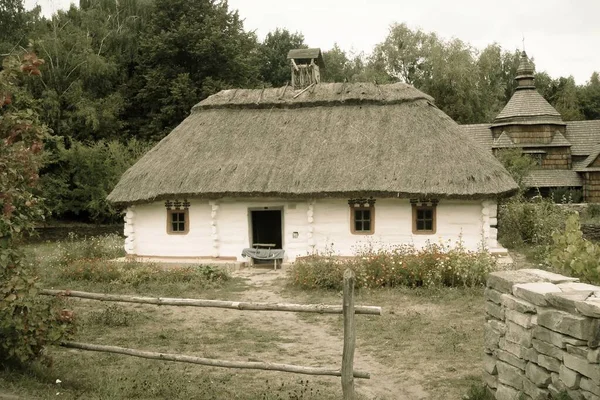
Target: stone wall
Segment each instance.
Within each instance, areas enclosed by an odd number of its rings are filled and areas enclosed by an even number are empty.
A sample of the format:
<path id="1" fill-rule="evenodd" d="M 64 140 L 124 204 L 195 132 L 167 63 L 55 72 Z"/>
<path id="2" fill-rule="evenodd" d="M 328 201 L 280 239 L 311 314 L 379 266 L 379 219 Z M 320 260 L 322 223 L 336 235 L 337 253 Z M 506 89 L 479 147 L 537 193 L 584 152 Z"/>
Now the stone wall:
<path id="1" fill-rule="evenodd" d="M 554 398 L 564 391 L 574 400 L 600 400 L 600 287 L 581 283 L 576 279 L 536 269 L 526 269 L 515 271 L 503 271 L 490 274 L 485 292 L 486 304 L 486 317 L 484 343 L 484 382 L 493 392 L 497 400 L 533 399 L 537 400 Z"/>

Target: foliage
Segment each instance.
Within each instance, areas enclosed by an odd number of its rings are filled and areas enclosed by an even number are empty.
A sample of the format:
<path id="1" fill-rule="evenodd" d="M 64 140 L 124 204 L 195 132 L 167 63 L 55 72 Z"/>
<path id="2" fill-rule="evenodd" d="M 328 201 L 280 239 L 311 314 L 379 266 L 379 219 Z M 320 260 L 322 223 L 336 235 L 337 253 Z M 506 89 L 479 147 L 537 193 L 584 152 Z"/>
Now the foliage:
<path id="1" fill-rule="evenodd" d="M 135 262 L 120 262 L 97 259 L 79 259 L 67 264 L 63 264 L 57 267 L 59 279 L 65 282 L 82 282 L 107 283 L 135 288 L 149 284 L 162 284 L 185 283 L 200 288 L 218 287 L 230 278 L 227 273 L 214 267 L 208 266 L 164 267 L 156 264 Z"/>
<path id="2" fill-rule="evenodd" d="M 500 206 L 499 210 L 498 227 L 499 225 L 498 239 L 503 246 L 510 248 L 520 247 L 524 245 L 545 246 L 552 243 L 552 233 L 557 230 L 561 230 L 564 226 L 566 215 L 566 211 L 549 199 L 544 199 L 538 196 L 532 199 L 527 199 L 520 195 L 510 199 L 505 203 Z"/>
<path id="3" fill-rule="evenodd" d="M 341 289 L 344 271 L 348 268 L 354 270 L 356 277 L 356 288 L 403 287 L 438 287 L 442 286 L 459 287 L 470 287 L 479 285 L 485 282 L 487 274 L 496 268 L 495 260 L 484 250 L 475 252 L 466 250 L 460 241 L 454 247 L 444 243 L 429 243 L 421 249 L 408 245 L 375 248 L 372 244 L 358 249 L 354 258 L 338 258 L 330 248 L 325 254 L 316 254 L 296 260 L 291 271 L 291 284 L 304 289 Z"/>
<path id="4" fill-rule="evenodd" d="M 555 203 L 564 204 L 581 203 L 583 200 L 583 190 L 579 189 L 564 187 L 559 188 L 555 188 L 550 191 L 550 197 Z"/>
<path id="5" fill-rule="evenodd" d="M 118 210 L 105 199 L 118 181 L 123 173 L 141 157 L 152 145 L 131 138 L 126 144 L 115 140 L 106 142 L 102 140 L 87 145 L 79 142 L 72 142 L 69 148 L 60 143 L 56 148 L 54 153 L 46 163 L 42 180 L 42 195 L 47 199 L 47 206 L 54 217 L 61 219 L 77 217 L 97 222 L 112 222 L 121 219 Z"/>
<path id="6" fill-rule="evenodd" d="M 196 103 L 219 90 L 234 87 L 255 87 L 259 84 L 257 41 L 254 33 L 244 31 L 242 21 L 236 11 L 229 11 L 227 2 L 207 0 L 155 0 L 149 9 L 150 15 L 141 36 L 138 63 L 133 84 L 136 89 L 127 100 L 126 114 L 130 117 L 129 123 L 136 128 L 138 138 L 160 139 L 185 118 Z"/>
<path id="7" fill-rule="evenodd" d="M 469 389 L 468 393 L 462 398 L 465 400 L 494 400 L 495 398 L 492 392 L 484 385 L 478 384 L 480 385 L 472 385 Z"/>
<path id="8" fill-rule="evenodd" d="M 532 157 L 524 153 L 521 148 L 510 148 L 508 149 L 501 149 L 496 152 L 496 156 L 519 186 L 522 192 L 525 190 L 524 179 L 535 166 L 535 162 Z"/>
<path id="9" fill-rule="evenodd" d="M 43 139 L 47 134 L 46 127 L 40 123 L 37 115 L 29 106 L 31 101 L 18 84 L 24 75 L 40 76 L 39 66 L 43 63 L 33 52 L 5 57 L 0 78 L 0 280 L 0 364 L 23 364 L 41 357 L 45 345 L 58 342 L 68 331 L 68 320 L 61 321 L 56 302 L 40 299 L 38 295 L 38 281 L 34 271 L 28 268 L 18 247 L 23 234 L 32 231 L 34 226 L 43 216 L 43 209 L 33 190 L 37 183 Z"/>
<path id="10" fill-rule="evenodd" d="M 600 224 L 600 204 L 594 203 L 589 203 L 586 208 L 581 215 L 581 219 L 583 223 L 591 223 Z"/>
<path id="11" fill-rule="evenodd" d="M 589 282 L 600 283 L 600 245 L 596 244 L 584 239 L 580 227 L 579 214 L 572 214 L 567 218 L 565 229 L 561 231 L 555 231 L 552 235 L 553 242 L 547 260 L 548 264 L 569 276 L 577 277 Z"/>
<path id="12" fill-rule="evenodd" d="M 281 29 L 277 28 L 276 30 L 267 34 L 263 42 L 259 45 L 260 63 L 260 73 L 262 81 L 270 83 L 272 86 L 277 87 L 283 86 L 286 82 L 290 81 L 290 66 L 287 57 L 289 50 L 308 47 L 304 42 L 304 36 L 300 33 L 291 33 L 286 29 Z"/>

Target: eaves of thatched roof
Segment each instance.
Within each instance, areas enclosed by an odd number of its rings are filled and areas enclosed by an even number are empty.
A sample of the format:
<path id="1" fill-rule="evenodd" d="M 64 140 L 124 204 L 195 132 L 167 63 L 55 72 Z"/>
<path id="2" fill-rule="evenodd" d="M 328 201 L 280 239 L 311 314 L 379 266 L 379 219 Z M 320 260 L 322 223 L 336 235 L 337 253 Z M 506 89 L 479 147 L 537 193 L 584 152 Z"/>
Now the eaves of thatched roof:
<path id="1" fill-rule="evenodd" d="M 289 88 L 223 91 L 203 101 L 194 107 L 192 114 L 126 172 L 108 198 L 112 203 L 125 204 L 145 202 L 172 197 L 287 197 L 309 198 L 350 196 L 367 194 L 380 197 L 486 198 L 512 194 L 518 186 L 495 157 L 469 138 L 453 120 L 433 105 L 430 97 L 405 84 L 380 85 L 362 84 L 318 84 L 302 92 Z"/>

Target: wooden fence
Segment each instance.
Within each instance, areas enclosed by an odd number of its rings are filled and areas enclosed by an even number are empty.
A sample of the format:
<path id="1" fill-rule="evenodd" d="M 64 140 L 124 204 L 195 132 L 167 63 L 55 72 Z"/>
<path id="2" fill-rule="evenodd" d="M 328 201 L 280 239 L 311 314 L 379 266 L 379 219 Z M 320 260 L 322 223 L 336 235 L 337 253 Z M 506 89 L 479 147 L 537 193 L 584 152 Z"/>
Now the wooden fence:
<path id="1" fill-rule="evenodd" d="M 354 400 L 354 378 L 369 379 L 371 375 L 367 372 L 354 370 L 354 358 L 356 335 L 354 314 L 381 315 L 381 308 L 372 306 L 354 306 L 354 290 L 355 276 L 351 270 L 347 270 L 344 275 L 343 298 L 343 306 L 331 305 L 243 302 L 176 298 L 162 298 L 104 294 L 65 290 L 42 290 L 40 294 L 49 295 L 55 295 L 105 301 L 124 302 L 146 304 L 177 306 L 210 307 L 232 309 L 244 311 L 268 311 L 303 312 L 325 314 L 343 314 L 344 327 L 342 364 L 341 369 L 302 366 L 267 362 L 251 362 L 219 360 L 176 354 L 161 353 L 113 346 L 73 342 L 68 341 L 60 344 L 64 347 L 85 350 L 121 354 L 150 359 L 190 363 L 217 367 L 268 370 L 313 375 L 341 376 L 343 400 Z"/>

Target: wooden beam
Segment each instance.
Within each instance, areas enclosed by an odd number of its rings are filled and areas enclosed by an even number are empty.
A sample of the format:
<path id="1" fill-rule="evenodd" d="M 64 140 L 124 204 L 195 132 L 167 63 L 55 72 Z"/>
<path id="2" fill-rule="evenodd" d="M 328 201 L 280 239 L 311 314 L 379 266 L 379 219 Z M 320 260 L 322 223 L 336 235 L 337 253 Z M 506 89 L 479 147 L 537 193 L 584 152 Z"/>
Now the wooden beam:
<path id="1" fill-rule="evenodd" d="M 186 306 L 201 307 L 220 308 L 241 310 L 264 311 L 301 312 L 327 314 L 342 314 L 344 308 L 338 305 L 308 304 L 270 303 L 247 302 L 177 298 L 148 297 L 84 292 L 80 291 L 42 289 L 39 294 L 81 298 L 103 301 L 106 301 L 176 306 Z M 382 315 L 381 307 L 371 306 L 354 306 L 355 314 Z"/>
<path id="2" fill-rule="evenodd" d="M 344 335 L 341 375 L 341 379 L 343 396 L 343 400 L 355 400 L 353 367 L 355 348 L 355 344 L 356 336 L 354 314 L 354 292 L 355 274 L 351 269 L 347 269 L 344 274 L 343 287 L 343 307 Z"/>
<path id="3" fill-rule="evenodd" d="M 333 369 L 264 362 L 225 361 L 227 360 L 210 359 L 192 356 L 145 351 L 128 348 L 113 346 L 100 345 L 67 341 L 62 343 L 61 346 L 68 348 L 109 353 L 120 354 L 149 359 L 189 363 L 209 366 L 214 367 L 249 369 L 267 370 L 312 375 L 342 376 L 340 369 Z M 354 378 L 370 379 L 370 374 L 362 371 L 354 371 Z"/>

